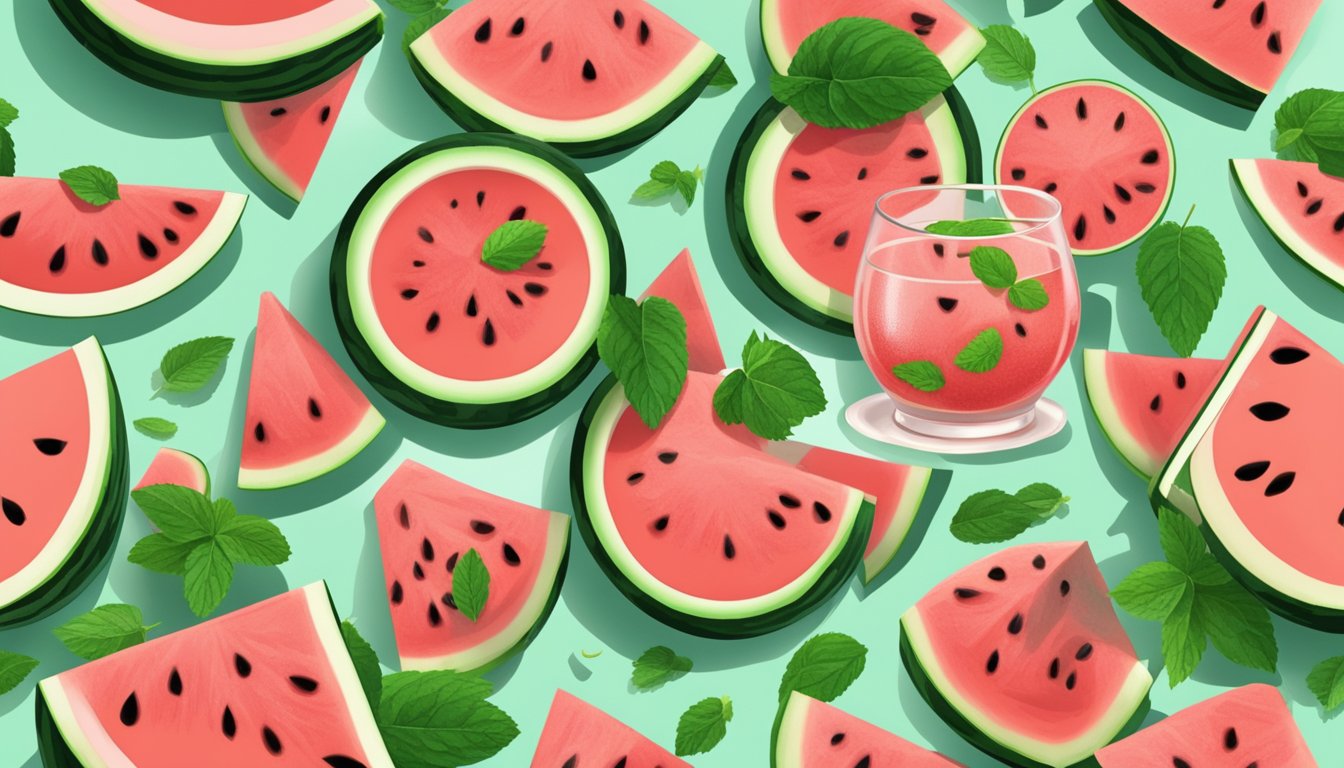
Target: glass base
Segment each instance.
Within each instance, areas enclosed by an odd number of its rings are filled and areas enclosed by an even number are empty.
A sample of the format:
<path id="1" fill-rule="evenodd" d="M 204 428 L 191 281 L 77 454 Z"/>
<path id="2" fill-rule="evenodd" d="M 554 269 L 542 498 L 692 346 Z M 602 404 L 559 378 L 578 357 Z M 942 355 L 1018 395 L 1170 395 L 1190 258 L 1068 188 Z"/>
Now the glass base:
<path id="1" fill-rule="evenodd" d="M 1036 416 L 1036 408 L 1034 404 L 1020 412 L 1004 418 L 984 421 L 952 421 L 927 418 L 902 411 L 898 404 L 894 410 L 892 417 L 897 425 L 912 432 L 933 437 L 949 439 L 973 439 L 997 437 L 1023 431 L 1034 424 Z"/>

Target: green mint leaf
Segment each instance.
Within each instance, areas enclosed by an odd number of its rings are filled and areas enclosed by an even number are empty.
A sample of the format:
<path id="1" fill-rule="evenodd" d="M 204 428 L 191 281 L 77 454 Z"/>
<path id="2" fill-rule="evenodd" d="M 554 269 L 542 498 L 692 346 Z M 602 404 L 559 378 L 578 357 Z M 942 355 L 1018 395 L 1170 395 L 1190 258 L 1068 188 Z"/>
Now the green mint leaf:
<path id="1" fill-rule="evenodd" d="M 686 322 L 679 309 L 668 300 L 651 296 L 641 302 L 622 296 L 611 296 L 598 329 L 597 347 L 601 359 L 613 372 L 625 391 L 626 398 L 646 425 L 654 429 L 676 402 L 686 379 L 688 368 L 688 352 Z"/>
<path id="2" fill-rule="evenodd" d="M 1190 676 L 1201 660 L 1207 644 L 1204 629 L 1198 617 L 1193 613 L 1194 593 L 1192 588 L 1183 594 L 1162 625 L 1162 651 L 1167 669 L 1170 687 L 1175 687 Z"/>
<path id="3" fill-rule="evenodd" d="M 1014 233 L 1014 229 L 1011 223 L 1003 219 L 982 218 L 966 220 L 942 220 L 933 222 L 925 227 L 925 231 L 932 234 L 956 237 L 989 237 Z"/>
<path id="4" fill-rule="evenodd" d="M 96 206 L 102 206 L 119 199 L 119 191 L 117 179 L 109 172 L 96 166 L 88 165 L 68 169 L 59 173 L 59 177 L 79 199 Z"/>
<path id="5" fill-rule="evenodd" d="M 453 571 L 452 586 L 453 597 L 458 609 L 464 616 L 472 621 L 476 621 L 486 605 L 490 589 L 490 574 L 479 553 L 473 547 L 460 557 Z"/>
<path id="6" fill-rule="evenodd" d="M 665 646 L 655 646 L 647 650 L 633 662 L 632 683 L 638 690 L 649 690 L 680 678 L 691 671 L 693 664 L 691 659 L 677 655 L 672 649 Z"/>
<path id="7" fill-rule="evenodd" d="M 654 166 L 650 172 L 650 179 L 670 185 L 674 184 L 678 175 L 682 172 L 678 165 L 671 161 L 661 161 Z"/>
<path id="8" fill-rule="evenodd" d="M 413 16 L 424 14 L 439 9 L 440 4 L 440 0 L 389 0 L 389 4 L 398 10 Z"/>
<path id="9" fill-rule="evenodd" d="M 409 56 L 411 44 L 428 31 L 450 15 L 449 9 L 437 7 L 437 2 L 435 7 L 414 17 L 409 23 L 403 32 L 402 43 L 403 52 Z"/>
<path id="10" fill-rule="evenodd" d="M 216 609 L 228 593 L 234 573 L 232 561 L 219 545 L 209 541 L 200 544 L 191 552 L 185 563 L 184 582 L 184 592 L 189 607 L 197 616 L 205 617 Z"/>
<path id="11" fill-rule="evenodd" d="M 270 521 L 255 515 L 237 515 L 227 521 L 217 535 L 216 542 L 234 563 L 261 566 L 274 566 L 287 562 L 291 554 L 290 546 L 278 527 Z M 227 500 L 219 499 L 216 503 Z"/>
<path id="12" fill-rule="evenodd" d="M 1305 133 L 1303 129 L 1299 128 L 1293 128 L 1279 134 L 1275 142 L 1274 148 L 1276 152 L 1282 152 L 1290 147 L 1300 139 Z"/>
<path id="13" fill-rule="evenodd" d="M 957 539 L 969 543 L 992 543 L 1010 540 L 1025 531 L 1030 525 L 1041 517 L 1039 510 L 1020 499 L 1001 490 L 992 489 L 975 493 L 965 499 L 959 507 L 950 524 L 950 531 Z"/>
<path id="14" fill-rule="evenodd" d="M 930 361 L 920 361 L 905 362 L 892 368 L 893 375 L 920 391 L 927 392 L 939 391 L 945 384 L 945 379 L 938 366 Z"/>
<path id="15" fill-rule="evenodd" d="M 1344 655 L 1323 660 L 1312 669 L 1307 678 L 1307 686 L 1328 713 L 1344 705 Z M 3 692 L 3 656 L 0 654 L 0 692 Z"/>
<path id="16" fill-rule="evenodd" d="M 998 329 L 989 328 L 976 335 L 954 358 L 954 363 L 958 368 L 971 373 L 981 373 L 989 371 L 998 365 L 1003 353 L 1003 341 Z"/>
<path id="17" fill-rule="evenodd" d="M 175 541 L 162 533 L 153 533 L 139 540 L 132 548 L 128 555 L 128 561 L 155 572 L 179 576 L 185 574 L 187 558 L 199 544 L 200 540 L 185 542 Z"/>
<path id="18" fill-rule="evenodd" d="M 510 744 L 519 733 L 516 723 L 504 711 L 485 699 L 491 692 L 491 683 L 477 676 L 447 671 L 394 673 L 383 678 L 381 701 L 376 711 L 379 728 L 394 765 L 406 768 L 455 768 L 485 761 Z"/>
<path id="19" fill-rule="evenodd" d="M 16 152 L 13 138 L 7 128 L 0 127 L 0 177 L 14 177 L 16 170 Z"/>
<path id="20" fill-rule="evenodd" d="M 536 221 L 523 219 L 507 221 L 494 230 L 486 239 L 482 248 L 482 261 L 487 265 L 503 271 L 516 271 L 540 254 L 549 230 L 546 225 Z"/>
<path id="21" fill-rule="evenodd" d="M 1222 564 L 1218 562 L 1212 554 L 1204 553 L 1187 571 L 1187 575 L 1194 584 L 1204 586 L 1217 586 L 1229 583 L 1232 579 L 1231 575 Z"/>
<path id="22" fill-rule="evenodd" d="M 782 677 L 778 694 L 782 704 L 794 690 L 824 702 L 829 702 L 839 697 L 862 673 L 865 667 L 867 648 L 851 637 L 840 633 L 822 633 L 809 639 L 793 654 Z"/>
<path id="23" fill-rule="evenodd" d="M 695 172 L 691 171 L 683 171 L 678 174 L 675 185 L 677 191 L 688 206 L 694 202 L 696 191 L 698 184 L 698 178 Z"/>
<path id="24" fill-rule="evenodd" d="M 1122 609 L 1140 619 L 1152 621 L 1164 621 L 1170 616 L 1177 606 L 1193 589 L 1190 579 L 1183 572 L 1166 562 L 1158 561 L 1144 564 L 1135 569 L 1111 590 L 1111 596 Z"/>
<path id="25" fill-rule="evenodd" d="M 0 128 L 6 128 L 18 119 L 20 115 L 19 110 L 9 102 L 0 98 Z"/>
<path id="26" fill-rule="evenodd" d="M 1139 248 L 1136 269 L 1142 295 L 1163 335 L 1178 354 L 1184 357 L 1192 356 L 1220 301 L 1227 274 L 1224 254 L 1215 237 L 1206 228 L 1166 222 L 1151 230 Z"/>
<path id="27" fill-rule="evenodd" d="M 1275 113 L 1275 126 L 1278 133 L 1275 149 L 1283 158 L 1308 162 L 1319 162 L 1321 150 L 1344 150 L 1344 93 L 1323 89 L 1306 89 L 1290 96 Z"/>
<path id="28" fill-rule="evenodd" d="M 1028 485 L 1018 490 L 1014 495 L 1017 500 L 1034 510 L 1039 518 L 1049 518 L 1070 501 L 1070 497 L 1063 495 L 1061 491 L 1050 484 L 1041 482 Z"/>
<path id="29" fill-rule="evenodd" d="M 1321 149 L 1318 153 L 1320 170 L 1325 174 L 1339 178 L 1344 178 L 1344 150 Z"/>
<path id="30" fill-rule="evenodd" d="M 1049 303 L 1049 297 L 1042 283 L 1036 279 L 1027 279 L 1016 282 L 1009 290 L 1008 297 L 1012 305 L 1025 311 L 1037 311 L 1046 307 Z"/>
<path id="31" fill-rule="evenodd" d="M 971 269 L 976 278 L 988 287 L 995 289 L 1009 289 L 1017 282 L 1018 272 L 1012 257 L 1003 249 L 991 246 L 978 246 L 971 249 L 970 254 Z"/>
<path id="32" fill-rule="evenodd" d="M 1164 508 L 1159 511 L 1159 543 L 1169 563 L 1188 575 L 1196 564 L 1208 556 L 1206 543 L 1198 528 L 1190 518 L 1179 512 Z"/>
<path id="33" fill-rule="evenodd" d="M 178 432 L 178 427 L 174 422 L 158 417 L 145 417 L 134 420 L 133 425 L 135 429 L 145 435 L 156 439 L 165 440 L 174 436 Z"/>
<path id="34" fill-rule="evenodd" d="M 978 55 L 977 59 L 987 76 L 992 79 L 1010 83 L 1023 82 L 1033 83 L 1036 63 L 1036 53 L 1029 39 L 1015 28 L 1005 25 L 991 25 L 980 30 L 985 40 L 985 45 Z"/>
<path id="35" fill-rule="evenodd" d="M 787 75 L 771 74 L 770 87 L 775 97 L 795 110 L 804 120 L 827 128 L 866 128 L 892 121 L 918 109 L 951 85 L 951 78 L 941 62 L 917 36 L 874 18 L 845 17 L 827 24 L 809 35 L 799 46 Z"/>
<path id="36" fill-rule="evenodd" d="M 212 537 L 217 533 L 216 510 L 208 498 L 193 489 L 177 485 L 163 484 L 149 486 L 131 491 L 131 497 L 156 527 L 170 540 L 181 543 L 196 543 Z"/>
<path id="37" fill-rule="evenodd" d="M 818 377 L 809 363 L 797 350 L 779 341 L 760 337 L 753 331 L 742 350 L 743 367 L 730 373 L 719 385 L 714 396 L 714 408 L 720 419 L 727 424 L 743 423 L 757 436 L 771 440 L 780 440 L 792 435 L 792 428 L 798 426 L 807 418 L 822 412 L 827 402 Z"/>
<path id="38" fill-rule="evenodd" d="M 22 683 L 27 677 L 39 664 L 38 660 L 22 654 L 4 651 L 0 650 L 0 695 L 6 694 Z"/>
<path id="39" fill-rule="evenodd" d="M 1266 607 L 1239 584 L 1230 582 L 1217 586 L 1195 586 L 1193 612 L 1199 623 L 1207 633 L 1215 649 L 1229 660 L 1242 666 L 1272 672 L 1277 669 L 1278 651 L 1274 629 Z"/>
<path id="40" fill-rule="evenodd" d="M 214 376 L 231 351 L 234 343 L 233 338 L 213 336 L 195 339 L 175 346 L 166 352 L 161 359 L 159 370 L 163 380 L 159 390 L 180 393 L 197 391 L 207 384 Z"/>
<path id="41" fill-rule="evenodd" d="M 721 89 L 726 91 L 737 85 L 738 81 L 731 69 L 726 59 L 723 59 L 716 67 L 707 87 Z"/>
<path id="42" fill-rule="evenodd" d="M 352 621 L 346 620 L 341 623 L 341 634 L 365 695 L 374 713 L 378 712 L 382 696 L 382 671 L 380 662 L 373 648 L 362 636 Z"/>
<path id="43" fill-rule="evenodd" d="M 658 200 L 670 194 L 676 190 L 675 182 L 671 183 L 655 180 L 650 180 L 638 186 L 633 194 L 634 199 L 645 201 L 649 201 Z"/>
<path id="44" fill-rule="evenodd" d="M 107 604 L 75 617 L 53 630 L 53 634 L 75 655 L 86 660 L 94 660 L 145 642 L 151 626 L 144 625 L 142 613 L 138 607 L 126 604 Z"/>
<path id="45" fill-rule="evenodd" d="M 677 727 L 675 745 L 675 754 L 682 757 L 708 752 L 718 745 L 726 735 L 728 722 L 732 721 L 733 713 L 731 699 L 727 696 L 709 697 L 693 704 L 681 715 Z"/>

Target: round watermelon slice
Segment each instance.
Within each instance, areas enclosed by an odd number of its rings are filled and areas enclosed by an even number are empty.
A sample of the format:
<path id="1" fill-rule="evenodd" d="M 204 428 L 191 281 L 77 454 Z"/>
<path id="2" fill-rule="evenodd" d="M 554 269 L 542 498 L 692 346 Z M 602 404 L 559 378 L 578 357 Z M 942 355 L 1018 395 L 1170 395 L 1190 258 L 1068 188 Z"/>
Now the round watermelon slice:
<path id="1" fill-rule="evenodd" d="M 231 0 L 221 3 L 203 3 L 196 0 L 49 0 L 59 17 L 78 41 L 116 71 L 153 87 L 188 95 L 232 101 L 260 101 L 284 97 L 319 86 L 353 65 L 382 38 L 382 14 L 374 0 Z"/>
<path id="2" fill-rule="evenodd" d="M 45 766 L 162 768 L 301 765 L 328 768 L 389 768 L 393 766 L 345 645 L 326 585 L 318 582 L 88 663 L 41 681 L 36 698 L 38 741 Z"/>
<path id="3" fill-rule="evenodd" d="M 532 768 L 585 768 L 589 766 L 625 766 L 629 768 L 692 768 L 690 764 L 676 757 L 641 734 L 603 711 L 563 690 L 557 690 L 531 763 Z"/>
<path id="4" fill-rule="evenodd" d="M 206 496 L 210 496 L 210 480 L 207 468 L 201 460 L 190 453 L 165 447 L 159 449 L 147 470 L 133 489 L 136 490 L 153 485 L 166 484 L 178 485 L 190 488 Z"/>
<path id="5" fill-rule="evenodd" d="M 1344 289 L 1344 180 L 1321 172 L 1317 164 L 1267 159 L 1234 159 L 1230 163 L 1239 187 L 1249 203 L 1277 240 L 1286 250 L 1324 278 Z"/>
<path id="6" fill-rule="evenodd" d="M 1175 180 L 1174 147 L 1162 119 L 1138 95 L 1112 82 L 1085 80 L 1061 84 L 1040 92 L 1020 108 L 1003 133 L 994 164 L 996 183 L 1031 187 L 1052 194 L 1061 202 L 1063 223 L 1074 255 L 1091 256 L 1113 252 L 1136 242 L 1160 221 L 1169 204 Z"/>
<path id="7" fill-rule="evenodd" d="M 724 60 L 713 49 L 645 0 L 549 0 L 529 3 L 516 0 L 472 0 L 410 44 L 411 65 L 426 90 L 455 121 L 472 131 L 508 131 L 548 142 L 575 156 L 604 155 L 628 148 L 653 136 L 683 112 L 704 90 Z"/>
<path id="8" fill-rule="evenodd" d="M 389 400 L 419 417 L 456 427 L 485 428 L 518 422 L 542 412 L 571 392 L 596 364 L 596 332 L 609 295 L 624 292 L 624 252 L 614 218 L 595 188 L 571 161 L 543 144 L 517 136 L 468 133 L 428 142 L 397 159 L 370 182 L 354 202 L 339 231 L 331 268 L 333 300 L 342 337 L 355 363 Z M 482 246 L 489 235 L 508 220 L 534 220 L 549 227 L 541 254 L 513 272 L 483 263 Z"/>
<path id="9" fill-rule="evenodd" d="M 867 768 L 890 766 L 904 768 L 964 768 L 961 764 L 923 748 L 824 702 L 794 691 L 785 706 L 774 736 L 771 757 L 772 768 L 824 768 L 860 766 Z"/>
<path id="10" fill-rule="evenodd" d="M 11 627 L 35 621 L 65 605 L 83 588 L 113 549 L 124 515 L 128 487 L 126 433 L 115 382 L 101 346 L 91 337 L 68 350 L 0 380 L 0 536 L 6 544 L 0 550 L 0 627 Z"/>
<path id="11" fill-rule="evenodd" d="M 979 180 L 979 144 L 971 117 L 954 88 L 916 112 L 887 124 L 863 130 L 829 129 L 805 123 L 795 111 L 772 99 L 758 111 L 739 142 L 729 171 L 728 204 L 730 228 L 735 246 L 751 278 L 776 303 L 804 321 L 837 333 L 852 334 L 853 289 L 876 198 L 889 190 L 925 184 L 951 184 Z"/>
<path id="12" fill-rule="evenodd" d="M 98 207 L 82 201 L 60 179 L 0 178 L 0 249 L 7 255 L 0 263 L 0 306 L 33 314 L 72 317 L 108 315 L 132 309 L 169 293 L 201 270 L 225 245 L 239 222 L 247 197 L 236 193 L 119 184 L 120 199 Z"/>
<path id="13" fill-rule="evenodd" d="M 1113 610 L 1107 586 L 1085 542 L 1016 545 L 974 563 L 934 588 L 901 618 L 901 655 L 920 695 L 954 730 L 983 751 L 1013 765 L 1065 768 L 1091 756 L 1096 750 L 1140 724 L 1147 713 L 1151 676 L 1141 663 Z"/>

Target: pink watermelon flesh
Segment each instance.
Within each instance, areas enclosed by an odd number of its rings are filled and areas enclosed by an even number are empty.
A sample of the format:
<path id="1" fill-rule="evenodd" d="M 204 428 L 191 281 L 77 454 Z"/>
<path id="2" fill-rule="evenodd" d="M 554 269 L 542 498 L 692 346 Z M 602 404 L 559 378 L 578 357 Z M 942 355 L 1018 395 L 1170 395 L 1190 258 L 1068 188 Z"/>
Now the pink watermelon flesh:
<path id="1" fill-rule="evenodd" d="M 1331 280 L 1344 286 L 1344 179 L 1322 173 L 1317 164 L 1266 159 L 1232 161 L 1243 187 L 1257 209 L 1267 204 L 1277 216 L 1277 220 L 1260 212 L 1277 237 L 1294 253 Z M 1254 169 L 1255 182 L 1243 169 L 1248 166 Z"/>
<path id="2" fill-rule="evenodd" d="M 517 0 L 472 0 L 427 33 L 443 59 L 463 77 L 512 108 L 531 116 L 561 120 L 579 120 L 607 115 L 644 97 L 649 83 L 661 83 L 699 42 L 697 37 L 644 0 L 538 0 L 527 4 L 525 17 Z"/>
<path id="3" fill-rule="evenodd" d="M 935 53 L 944 57 L 953 45 L 966 45 L 965 36 L 976 33 L 970 23 L 942 0 L 832 0 L 825 2 L 810 0 L 775 0 L 768 5 L 776 16 L 785 54 L 791 58 L 806 37 L 826 24 L 844 17 L 876 18 L 917 36 Z M 953 63 L 944 58 L 945 65 Z M 951 72 L 954 77 L 960 70 Z"/>
<path id="4" fill-rule="evenodd" d="M 568 517 L 477 490 L 411 461 L 405 461 L 376 494 L 374 503 L 395 636 L 403 669 L 450 668 L 462 670 L 480 667 L 509 650 L 533 625 L 516 626 L 528 603 L 536 591 L 550 592 L 556 581 L 558 556 L 551 552 L 550 530 L 568 531 Z M 452 596 L 454 567 L 462 555 L 473 548 L 479 553 L 491 576 L 489 594 L 482 612 L 474 622 L 460 613 Z M 474 655 L 469 652 L 487 643 L 499 644 L 501 637 L 504 641 L 496 654 Z"/>
<path id="5" fill-rule="evenodd" d="M 232 0 L 226 3 L 201 3 L 194 0 L 133 0 L 137 3 L 179 18 L 210 25 L 238 26 L 264 23 L 297 17 L 331 4 L 331 0 Z"/>
<path id="6" fill-rule="evenodd" d="M 645 291 L 644 296 L 654 296 L 665 299 L 676 305 L 687 323 L 688 365 L 690 370 L 717 374 L 725 369 L 726 365 L 709 309 L 689 250 L 683 250 L 663 271 Z"/>
<path id="7" fill-rule="evenodd" d="M 196 457 L 185 452 L 161 447 L 134 489 L 138 489 L 152 485 L 169 484 L 187 487 L 207 495 L 209 494 L 209 476 L 203 463 Z"/>
<path id="8" fill-rule="evenodd" d="M 831 705 L 796 692 L 790 698 L 784 718 L 784 723 L 801 722 L 801 732 L 784 737 L 783 730 L 776 746 L 776 764 L 803 768 L 964 768 L 961 764 L 919 746 Z"/>
<path id="9" fill-rule="evenodd" d="M 1098 751 L 1095 757 L 1102 768 L 1133 768 L 1137 766 L 1188 766 L 1192 768 L 1247 768 L 1254 765 L 1263 768 L 1313 768 L 1317 766 L 1283 698 L 1275 688 L 1262 684 L 1253 684 L 1231 690 L 1183 710 L 1129 737 Z"/>
<path id="10" fill-rule="evenodd" d="M 692 768 L 690 764 L 676 757 L 633 729 L 599 709 L 563 690 L 557 689 L 530 768 L 603 768 L 622 765 L 628 768 Z"/>
<path id="11" fill-rule="evenodd" d="M 1098 81 L 1085 81 L 1048 88 L 1023 106 L 1006 131 L 999 149 L 996 171 L 998 182 L 1040 189 L 1055 196 L 1061 203 L 1063 224 L 1074 252 L 1081 255 L 1104 253 L 1123 247 L 1147 232 L 1165 211 L 1174 179 L 1174 166 L 1167 131 L 1154 112 L 1132 93 L 1114 84 Z"/>

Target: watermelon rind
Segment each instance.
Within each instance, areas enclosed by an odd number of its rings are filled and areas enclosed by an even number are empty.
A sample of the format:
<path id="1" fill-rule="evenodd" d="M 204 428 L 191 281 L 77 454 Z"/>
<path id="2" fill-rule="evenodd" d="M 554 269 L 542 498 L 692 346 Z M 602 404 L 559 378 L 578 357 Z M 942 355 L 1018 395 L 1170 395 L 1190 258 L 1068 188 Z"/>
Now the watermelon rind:
<path id="1" fill-rule="evenodd" d="M 706 637 L 727 639 L 754 636 L 778 630 L 800 619 L 847 584 L 861 563 L 872 521 L 873 507 L 858 490 L 851 489 L 849 505 L 835 513 L 838 523 L 834 540 L 809 569 L 788 586 L 768 595 L 736 601 L 709 600 L 678 592 L 653 579 L 639 562 L 634 561 L 612 524 L 604 489 L 603 471 L 608 442 L 622 414 L 629 407 L 623 387 L 611 375 L 596 389 L 579 418 L 571 454 L 571 489 L 580 534 L 602 570 L 623 595 L 652 617 L 681 631 Z"/>
<path id="2" fill-rule="evenodd" d="M 307 457 L 283 466 L 261 468 L 240 466 L 237 479 L 238 488 L 248 490 L 272 490 L 297 485 L 327 474 L 345 465 L 363 451 L 377 436 L 385 425 L 385 418 L 370 404 L 356 426 L 336 444 L 318 454 Z"/>
<path id="3" fill-rule="evenodd" d="M 1281 212 L 1264 185 L 1255 159 L 1230 159 L 1229 163 L 1238 187 L 1252 208 L 1274 238 L 1287 252 L 1320 276 L 1344 290 L 1344 265 L 1332 259 L 1305 240 L 1288 219 Z"/>
<path id="4" fill-rule="evenodd" d="M 73 347 L 85 380 L 90 420 L 90 445 L 88 461 L 74 500 L 62 522 L 42 552 L 28 566 L 0 584 L 0 629 L 21 626 L 45 617 L 73 600 L 112 553 L 124 518 L 129 485 L 127 437 L 117 386 L 100 345 L 92 336 Z"/>
<path id="5" fill-rule="evenodd" d="M 1024 768 L 1063 768 L 1088 761 L 1096 750 L 1120 737 L 1139 729 L 1150 708 L 1149 691 L 1153 680 L 1145 666 L 1137 660 L 1107 710 L 1087 732 L 1067 742 L 1042 742 L 998 725 L 988 713 L 980 712 L 951 685 L 930 649 L 929 637 L 917 608 L 908 609 L 900 621 L 900 656 L 915 688 L 944 721 L 975 747 L 1007 763 Z"/>
<path id="6" fill-rule="evenodd" d="M 837 334 L 853 335 L 853 296 L 836 292 L 807 273 L 793 260 L 779 234 L 774 211 L 775 174 L 782 157 L 793 138 L 807 126 L 795 111 L 769 97 L 752 119 L 738 143 L 728 174 L 727 205 L 731 237 L 746 271 L 759 288 L 778 305 L 804 322 Z M 956 89 L 949 88 L 921 109 L 943 163 L 941 176 L 945 183 L 977 183 L 982 176 L 979 139 L 970 113 Z"/>
<path id="7" fill-rule="evenodd" d="M 803 764 L 806 728 L 810 708 L 816 700 L 795 690 L 789 696 L 776 720 L 772 735 L 771 768 L 810 768 Z"/>
<path id="8" fill-rule="evenodd" d="M 1268 94 L 1235 78 L 1214 66 L 1194 52 L 1180 45 L 1140 17 L 1118 0 L 1093 0 L 1099 11 L 1118 36 L 1155 67 L 1178 80 L 1202 92 L 1235 106 L 1250 110 L 1257 110 Z"/>
<path id="9" fill-rule="evenodd" d="M 625 290 L 625 255 L 616 221 L 598 191 L 573 162 L 546 145 L 525 137 L 502 134 L 458 134 L 424 143 L 396 159 L 369 182 L 353 202 L 338 231 L 330 272 L 333 307 L 343 342 L 356 365 L 388 400 L 419 418 L 459 428 L 489 428 L 516 423 L 543 412 L 574 390 L 597 364 L 596 337 L 607 296 Z M 365 276 L 372 250 L 383 222 L 402 197 L 433 177 L 452 170 L 485 165 L 525 173 L 565 203 L 583 231 L 591 256 L 592 281 L 586 309 L 568 341 L 543 365 L 505 380 L 469 381 L 447 379 L 422 368 L 400 352 L 377 321 Z"/>
<path id="10" fill-rule="evenodd" d="M 125 756 L 105 736 L 101 739 L 79 728 L 76 706 L 88 706 L 64 687 L 59 674 L 43 679 L 37 686 L 35 704 L 38 741 L 43 764 L 47 768 L 122 768 L 127 765 Z M 364 691 L 342 635 L 335 607 L 325 582 L 319 581 L 302 588 L 315 629 L 346 705 L 360 743 L 365 749 L 371 768 L 394 768 L 381 736 L 373 711 Z M 184 756 L 184 764 L 190 764 L 190 758 Z"/>
<path id="11" fill-rule="evenodd" d="M 372 0 L 333 0 L 323 12 L 257 25 L 213 25 L 181 20 L 146 6 L 110 3 L 105 0 L 48 0 L 74 38 L 114 70 L 151 87 L 187 95 L 227 101 L 263 101 L 292 95 L 324 83 L 356 62 L 382 39 L 383 14 Z M 192 47 L 181 40 L 209 41 L 209 47 Z"/>
<path id="12" fill-rule="evenodd" d="M 1084 349 L 1083 357 L 1084 383 L 1089 402 L 1103 434 L 1116 452 L 1130 469 L 1147 480 L 1160 468 L 1160 459 L 1156 465 L 1133 433 L 1126 427 L 1120 411 L 1120 405 L 1111 392 L 1106 368 L 1108 351 L 1100 349 Z"/>
<path id="13" fill-rule="evenodd" d="M 168 447 L 160 448 L 136 488 L 154 484 L 161 484 L 165 481 L 146 483 L 151 473 L 159 469 L 164 475 L 182 479 L 187 482 L 171 483 L 188 487 L 210 497 L 211 480 L 205 463 L 198 457 L 188 452 Z M 172 469 L 163 469 L 168 465 Z"/>
<path id="14" fill-rule="evenodd" d="M 300 202 L 305 190 L 282 169 L 259 143 L 247 122 L 243 109 L 244 103 L 240 102 L 222 101 L 221 105 L 227 129 L 241 155 L 246 161 L 260 176 L 294 202 Z"/>
<path id="15" fill-rule="evenodd" d="M 890 566 L 921 512 L 925 514 L 933 514 L 932 506 L 925 503 L 930 496 L 931 485 L 946 485 L 950 480 L 950 472 L 942 471 L 920 466 L 911 466 L 909 475 L 891 525 L 883 532 L 877 544 L 863 560 L 862 574 L 865 584 L 870 584 Z M 932 497 L 940 497 L 941 493 L 935 493 Z"/>

